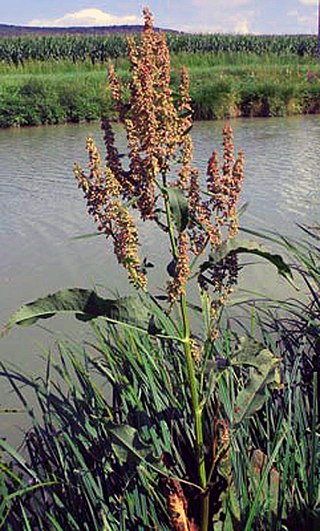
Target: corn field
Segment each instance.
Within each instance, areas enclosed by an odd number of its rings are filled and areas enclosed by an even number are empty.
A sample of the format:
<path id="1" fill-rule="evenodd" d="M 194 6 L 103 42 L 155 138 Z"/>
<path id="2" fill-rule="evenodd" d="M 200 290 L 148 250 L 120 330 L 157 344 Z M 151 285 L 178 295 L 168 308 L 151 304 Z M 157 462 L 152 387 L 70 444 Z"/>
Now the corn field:
<path id="1" fill-rule="evenodd" d="M 49 61 L 70 60 L 75 63 L 89 60 L 93 64 L 125 56 L 127 52 L 126 37 L 117 33 L 106 36 L 99 35 L 75 36 L 40 36 L 4 37 L 0 38 L 0 61 L 7 64 L 22 65 L 26 62 L 34 60 L 39 61 Z M 190 53 L 204 52 L 215 53 L 227 52 L 234 53 L 239 52 L 258 55 L 271 54 L 279 55 L 315 56 L 317 52 L 317 36 L 275 36 L 237 35 L 205 34 L 201 35 L 168 33 L 167 39 L 171 53 L 185 52 Z"/>

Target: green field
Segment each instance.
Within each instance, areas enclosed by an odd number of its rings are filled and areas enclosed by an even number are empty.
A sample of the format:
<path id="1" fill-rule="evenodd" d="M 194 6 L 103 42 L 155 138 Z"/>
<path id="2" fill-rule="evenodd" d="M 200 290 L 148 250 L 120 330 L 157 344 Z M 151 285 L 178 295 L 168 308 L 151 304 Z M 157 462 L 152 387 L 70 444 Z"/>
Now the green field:
<path id="1" fill-rule="evenodd" d="M 71 59 L 74 63 L 90 60 L 93 64 L 106 61 L 110 58 L 127 57 L 127 47 L 126 34 L 114 33 L 96 35 L 96 29 L 88 28 L 86 35 L 48 35 L 38 36 L 31 33 L 21 36 L 1 37 L 0 42 L 0 61 L 18 65 L 30 60 L 37 60 L 41 61 Z M 192 53 L 220 53 L 231 52 L 264 55 L 268 54 L 281 56 L 289 54 L 301 57 L 315 57 L 317 53 L 317 37 L 313 35 L 245 35 L 201 34 L 190 34 L 167 31 L 166 34 L 170 55 L 183 52 Z M 135 35 L 139 39 L 141 34 Z"/>

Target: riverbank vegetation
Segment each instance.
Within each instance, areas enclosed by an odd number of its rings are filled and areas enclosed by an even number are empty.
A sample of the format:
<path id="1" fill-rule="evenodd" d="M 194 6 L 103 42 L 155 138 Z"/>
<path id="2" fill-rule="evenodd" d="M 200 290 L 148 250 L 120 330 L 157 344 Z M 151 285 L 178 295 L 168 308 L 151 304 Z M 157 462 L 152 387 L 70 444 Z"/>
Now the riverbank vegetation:
<path id="1" fill-rule="evenodd" d="M 175 43 L 171 57 L 172 69 L 171 85 L 176 92 L 179 84 L 179 71 L 184 64 L 190 72 L 190 91 L 195 119 L 221 119 L 229 117 L 261 117 L 316 113 L 320 112 L 320 72 L 318 62 L 313 54 L 315 44 L 314 39 L 300 38 L 225 37 L 213 36 L 173 36 L 169 37 Z M 28 55 L 22 47 L 18 55 L 25 58 L 15 64 L 12 59 L 3 59 L 0 65 L 1 82 L 0 89 L 0 127 L 48 124 L 96 120 L 103 116 L 112 117 L 112 106 L 109 88 L 106 83 L 106 65 L 110 57 L 116 57 L 117 69 L 122 80 L 129 78 L 128 61 L 122 55 L 126 47 L 123 37 L 115 36 L 106 48 L 105 55 L 93 61 L 89 56 L 88 47 L 79 46 L 85 55 L 73 58 L 70 47 L 78 39 L 70 37 L 70 45 L 67 37 L 53 38 L 56 43 L 65 43 L 65 53 L 52 51 L 53 45 L 47 49 L 48 56 L 33 52 Z M 37 46 L 43 50 L 41 38 Z M 26 42 L 33 43 L 33 39 L 28 38 Z M 308 52 L 301 50 L 304 45 Z"/>
<path id="2" fill-rule="evenodd" d="M 102 120 L 105 154 L 103 159 L 92 138 L 87 138 L 88 168 L 75 165 L 74 174 L 99 231 L 111 240 L 118 265 L 125 270 L 132 288 L 130 295 L 108 299 L 91 290 L 69 288 L 22 306 L 8 321 L 7 331 L 17 324 L 31 325 L 59 314 L 71 314 L 92 325 L 93 333 L 82 346 L 60 340 L 57 360 L 49 354 L 45 378 L 33 379 L 2 365 L 2 377 L 6 377 L 31 415 L 32 426 L 26 435 L 24 456 L 0 438 L 0 446 L 7 459 L 0 462 L 0 524 L 8 529 L 86 529 L 115 531 L 156 529 L 176 531 L 318 529 L 320 515 L 319 360 L 319 239 L 316 228 L 304 229 L 309 242 L 299 244 L 265 233 L 263 245 L 239 230 L 239 203 L 244 177 L 244 153 L 235 153 L 231 126 L 227 122 L 222 133 L 222 154 L 210 152 L 206 176 L 201 176 L 192 158 L 192 112 L 187 69 L 181 70 L 178 93 L 174 99 L 170 84 L 170 70 L 165 37 L 153 30 L 151 13 L 145 8 L 145 28 L 140 45 L 130 41 L 130 86 L 125 86 L 111 65 L 109 69 L 109 83 L 115 111 L 127 131 L 128 153 L 118 153 L 110 120 Z M 294 282 L 295 270 L 308 288 L 308 302 L 246 301 L 243 317 L 237 324 L 235 318 L 224 319 L 224 310 L 231 300 L 247 255 L 266 260 L 286 282 Z M 144 247 L 137 220 L 154 225 L 155 234 L 167 239 L 171 257 L 165 268 L 168 277 L 165 285 L 151 292 L 148 286 L 150 269 L 164 264 L 152 264 L 142 255 Z M 39 415 L 25 402 L 24 387 L 34 390 L 39 408 Z M 267 244 L 278 247 L 269 251 Z"/>

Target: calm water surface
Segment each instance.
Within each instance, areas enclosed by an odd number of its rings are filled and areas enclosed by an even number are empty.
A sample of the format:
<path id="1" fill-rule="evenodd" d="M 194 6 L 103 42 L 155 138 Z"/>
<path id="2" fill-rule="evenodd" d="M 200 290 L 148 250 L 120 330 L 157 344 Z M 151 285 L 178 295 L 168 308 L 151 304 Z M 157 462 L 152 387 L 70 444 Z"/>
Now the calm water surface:
<path id="1" fill-rule="evenodd" d="M 117 289 L 123 293 L 126 288 L 126 278 L 119 270 L 102 237 L 80 240 L 72 239 L 76 236 L 94 231 L 94 227 L 87 214 L 82 196 L 75 183 L 72 172 L 74 160 L 86 165 L 85 139 L 88 134 L 100 139 L 99 124 L 83 125 L 13 130 L 0 130 L 0 297 L 0 323 L 5 323 L 8 317 L 20 304 L 64 287 L 102 285 L 108 289 Z M 243 201 L 249 201 L 249 207 L 242 221 L 243 225 L 258 228 L 268 227 L 293 236 L 298 234 L 296 223 L 312 224 L 320 220 L 320 116 L 283 119 L 236 120 L 233 124 L 236 147 L 244 149 L 246 157 L 245 183 Z M 54 343 L 54 338 L 40 327 L 13 330 L 9 337 L 0 340 L 0 360 L 9 361 L 34 374 L 41 372 L 44 362 L 40 356 L 43 345 L 49 346 Z M 205 176 L 206 162 L 212 150 L 221 144 L 221 122 L 204 122 L 195 124 L 193 135 L 195 147 L 195 159 Z M 167 252 L 161 240 L 154 245 L 154 234 L 147 223 L 142 228 L 145 254 L 153 261 Z M 79 328 L 72 321 L 56 319 L 45 324 L 49 329 L 76 336 L 85 333 L 83 327 Z M 0 420 L 0 437 L 9 433 L 13 422 L 19 427 L 19 416 L 1 415 Z M 0 409 L 16 403 L 5 384 L 0 381 Z M 268 277 L 263 271 L 254 279 L 260 291 L 269 292 Z M 125 146 L 121 128 L 117 127 L 117 137 L 120 145 Z M 252 278 L 247 274 L 244 282 L 252 288 Z M 154 282 L 161 282 L 155 271 Z"/>

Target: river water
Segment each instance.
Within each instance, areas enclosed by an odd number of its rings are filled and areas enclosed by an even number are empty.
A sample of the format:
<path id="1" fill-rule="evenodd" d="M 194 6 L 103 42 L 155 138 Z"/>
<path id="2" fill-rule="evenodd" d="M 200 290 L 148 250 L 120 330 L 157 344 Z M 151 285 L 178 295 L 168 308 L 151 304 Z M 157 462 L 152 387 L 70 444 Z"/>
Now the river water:
<path id="1" fill-rule="evenodd" d="M 77 189 L 72 172 L 74 160 L 86 165 L 85 138 L 89 135 L 100 139 L 99 123 L 19 129 L 0 130 L 0 324 L 4 324 L 12 312 L 23 303 L 65 287 L 90 287 L 102 285 L 110 290 L 118 290 L 123 293 L 126 288 L 126 277 L 118 268 L 102 237 L 78 240 L 73 237 L 94 232 L 94 225 L 87 215 L 82 193 Z M 291 236 L 298 236 L 297 223 L 312 225 L 320 220 L 320 116 L 290 118 L 239 120 L 233 122 L 236 147 L 244 149 L 246 158 L 243 200 L 250 202 L 241 224 L 256 229 L 269 228 Z M 50 348 L 54 343 L 54 336 L 38 327 L 24 329 L 17 327 L 10 335 L 0 340 L 0 361 L 10 362 L 35 375 L 43 371 L 44 361 L 41 357 L 43 347 Z M 222 122 L 202 122 L 195 125 L 192 133 L 195 147 L 195 161 L 205 174 L 206 164 L 212 150 L 220 147 Z M 144 224 L 142 231 L 148 258 L 155 262 L 167 252 L 148 225 Z M 283 287 L 280 280 L 270 282 L 263 268 L 254 279 L 248 274 L 244 278 L 245 285 L 268 293 L 271 284 L 281 291 Z M 46 328 L 76 337 L 83 332 L 69 320 L 56 319 L 46 322 Z M 20 421 L 18 416 L 0 415 L 0 436 L 8 435 L 14 423 L 19 430 Z M 0 409 L 16 405 L 16 399 L 9 393 L 7 384 L 0 380 Z M 125 141 L 121 128 L 116 126 L 117 138 L 121 147 Z"/>

